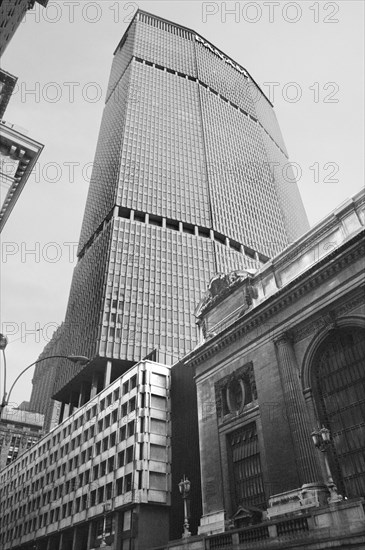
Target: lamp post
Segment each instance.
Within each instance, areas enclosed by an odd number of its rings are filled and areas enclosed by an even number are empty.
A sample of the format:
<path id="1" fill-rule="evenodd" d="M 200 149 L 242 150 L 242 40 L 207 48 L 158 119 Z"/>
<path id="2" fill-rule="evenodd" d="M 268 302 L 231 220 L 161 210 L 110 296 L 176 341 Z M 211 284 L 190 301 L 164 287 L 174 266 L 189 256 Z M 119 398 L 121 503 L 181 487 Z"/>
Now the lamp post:
<path id="1" fill-rule="evenodd" d="M 191 486 L 191 484 L 189 480 L 184 475 L 182 480 L 181 481 L 178 485 L 180 493 L 182 496 L 184 504 L 184 530 L 182 536 L 183 539 L 187 538 L 191 536 L 191 532 L 189 530 L 188 515 L 188 511 L 187 500 L 190 492 Z"/>
<path id="2" fill-rule="evenodd" d="M 87 364 L 90 360 L 90 359 L 84 356 L 78 355 L 58 355 L 48 356 L 37 360 L 29 365 L 24 369 L 21 372 L 16 378 L 10 388 L 9 392 L 7 394 L 6 387 L 6 377 L 7 373 L 5 351 L 6 346 L 8 342 L 6 336 L 0 334 L 0 349 L 3 353 L 4 373 L 3 377 L 4 381 L 4 385 L 3 396 L 0 405 L 0 418 L 1 418 L 3 409 L 8 405 L 11 393 L 16 383 L 23 374 L 29 369 L 35 365 L 45 360 L 57 358 L 63 358 L 68 360 L 74 363 L 79 363 L 83 365 Z"/>
<path id="3" fill-rule="evenodd" d="M 323 453 L 326 471 L 327 479 L 327 483 L 326 483 L 330 493 L 330 495 L 328 499 L 328 503 L 333 503 L 338 502 L 343 500 L 342 495 L 338 494 L 336 486 L 332 477 L 328 459 L 327 452 L 329 450 L 331 437 L 330 430 L 322 426 L 322 428 L 318 428 L 312 432 L 311 436 L 315 447 Z"/>
<path id="4" fill-rule="evenodd" d="M 104 503 L 103 512 L 103 528 L 101 544 L 100 543 L 100 548 L 109 549 L 112 547 L 106 543 L 106 520 L 107 512 L 111 510 L 111 503 L 112 502 L 108 501 Z"/>

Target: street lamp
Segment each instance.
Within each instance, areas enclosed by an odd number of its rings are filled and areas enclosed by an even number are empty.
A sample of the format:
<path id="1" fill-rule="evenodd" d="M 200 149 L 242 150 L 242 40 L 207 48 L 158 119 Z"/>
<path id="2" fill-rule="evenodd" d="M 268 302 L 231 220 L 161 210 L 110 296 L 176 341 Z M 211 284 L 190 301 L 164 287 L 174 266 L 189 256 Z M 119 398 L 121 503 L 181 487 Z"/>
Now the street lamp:
<path id="1" fill-rule="evenodd" d="M 103 512 L 103 527 L 102 538 L 100 546 L 100 548 L 109 549 L 112 547 L 106 543 L 106 518 L 107 514 L 111 509 L 111 503 L 112 502 L 108 501 L 104 503 Z"/>
<path id="2" fill-rule="evenodd" d="M 68 360 L 74 363 L 79 363 L 83 365 L 87 364 L 90 360 L 90 359 L 84 356 L 78 355 L 56 355 L 44 357 L 35 361 L 29 365 L 24 369 L 20 373 L 12 384 L 8 393 L 6 391 L 6 373 L 7 375 L 6 364 L 5 350 L 7 343 L 7 339 L 5 335 L 0 334 L 0 349 L 3 353 L 4 373 L 3 380 L 4 378 L 4 390 L 2 400 L 0 404 L 0 419 L 2 414 L 3 409 L 8 405 L 11 393 L 16 383 L 23 374 L 29 369 L 35 365 L 45 360 L 57 358 L 63 358 Z"/>
<path id="3" fill-rule="evenodd" d="M 327 486 L 330 492 L 330 495 L 328 499 L 328 503 L 332 503 L 342 501 L 343 499 L 342 495 L 338 494 L 336 486 L 332 477 L 327 454 L 331 443 L 331 437 L 330 430 L 322 426 L 322 428 L 318 428 L 312 432 L 311 436 L 315 447 L 323 453 L 326 471 L 327 479 Z"/>
<path id="4" fill-rule="evenodd" d="M 187 500 L 190 492 L 191 486 L 191 484 L 189 480 L 184 475 L 182 480 L 181 481 L 178 485 L 180 493 L 182 496 L 184 503 L 184 530 L 182 536 L 183 539 L 187 538 L 191 536 L 191 532 L 189 530 L 188 515 L 188 511 Z"/>

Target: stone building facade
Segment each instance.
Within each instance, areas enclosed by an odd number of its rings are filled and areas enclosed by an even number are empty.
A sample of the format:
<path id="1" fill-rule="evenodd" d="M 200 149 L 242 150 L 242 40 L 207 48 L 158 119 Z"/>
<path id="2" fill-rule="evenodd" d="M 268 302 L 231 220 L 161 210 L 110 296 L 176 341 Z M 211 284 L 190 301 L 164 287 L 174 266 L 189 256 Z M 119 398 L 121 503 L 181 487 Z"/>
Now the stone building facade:
<path id="1" fill-rule="evenodd" d="M 306 484 L 329 484 L 323 454 L 315 448 L 310 435 L 318 424 L 329 428 L 331 435 L 330 449 L 327 454 L 332 474 L 339 493 L 351 501 L 365 496 L 364 427 L 364 398 L 365 374 L 361 365 L 365 357 L 364 275 L 364 192 L 346 202 L 298 240 L 256 272 L 236 272 L 229 275 L 219 275 L 212 280 L 208 291 L 196 310 L 202 338 L 200 345 L 184 359 L 185 365 L 195 369 L 198 405 L 203 515 L 200 524 L 200 534 L 209 534 L 225 531 L 228 525 L 239 525 L 235 520 L 242 510 L 261 511 L 262 518 L 275 516 L 272 509 L 266 510 L 270 497 L 279 494 L 291 494 L 292 500 L 298 498 L 297 491 Z"/>

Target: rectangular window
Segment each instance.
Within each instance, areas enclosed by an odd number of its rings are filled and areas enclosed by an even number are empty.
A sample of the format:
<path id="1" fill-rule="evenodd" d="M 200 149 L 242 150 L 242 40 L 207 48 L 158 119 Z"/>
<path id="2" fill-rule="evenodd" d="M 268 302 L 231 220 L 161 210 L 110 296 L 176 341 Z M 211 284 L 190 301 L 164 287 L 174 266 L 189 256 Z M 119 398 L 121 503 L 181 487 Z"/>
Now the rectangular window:
<path id="1" fill-rule="evenodd" d="M 151 407 L 154 408 L 162 410 L 166 410 L 166 398 L 151 394 Z"/>
<path id="2" fill-rule="evenodd" d="M 131 446 L 126 449 L 126 462 L 127 464 L 133 461 L 133 446 Z"/>
<path id="3" fill-rule="evenodd" d="M 158 445 L 152 444 L 150 446 L 150 456 L 151 460 L 166 462 L 166 447 Z"/>
<path id="4" fill-rule="evenodd" d="M 125 465 L 124 464 L 125 451 L 124 450 L 118 453 L 118 468 L 119 468 Z"/>
<path id="5" fill-rule="evenodd" d="M 126 427 L 125 425 L 120 428 L 120 441 L 121 441 L 125 440 L 126 436 Z"/>
<path id="6" fill-rule="evenodd" d="M 228 456 L 232 498 L 234 499 L 234 505 L 236 508 L 240 505 L 247 506 L 264 507 L 266 502 L 262 474 L 256 424 L 253 422 L 232 432 L 227 435 L 227 440 Z"/>
<path id="7" fill-rule="evenodd" d="M 116 482 L 116 487 L 117 495 L 121 495 L 123 492 L 123 478 L 118 478 Z"/>
<path id="8" fill-rule="evenodd" d="M 126 437 L 129 437 L 133 435 L 134 435 L 134 429 L 135 423 L 136 422 L 133 421 L 129 422 L 127 427 L 128 429 L 128 436 Z"/>
<path id="9" fill-rule="evenodd" d="M 125 478 L 125 492 L 128 492 L 132 490 L 132 474 L 128 474 Z"/>
<path id="10" fill-rule="evenodd" d="M 150 472 L 149 479 L 150 481 L 149 485 L 151 490 L 152 489 L 166 491 L 167 487 L 166 476 L 166 474 L 162 474 L 153 472 Z"/>

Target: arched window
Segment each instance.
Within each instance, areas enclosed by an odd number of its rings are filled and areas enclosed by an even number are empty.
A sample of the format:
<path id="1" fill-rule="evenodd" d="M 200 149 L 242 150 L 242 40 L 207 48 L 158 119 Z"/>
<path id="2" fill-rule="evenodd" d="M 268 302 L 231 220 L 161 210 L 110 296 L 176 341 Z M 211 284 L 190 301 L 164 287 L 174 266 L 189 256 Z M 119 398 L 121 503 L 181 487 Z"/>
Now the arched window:
<path id="1" fill-rule="evenodd" d="M 332 447 L 329 456 L 333 476 L 340 493 L 348 497 L 365 496 L 365 342 L 365 329 L 354 327 L 352 328 L 337 328 L 332 330 L 316 352 L 311 369 L 312 387 L 320 422 L 330 429 L 332 437 Z"/>

